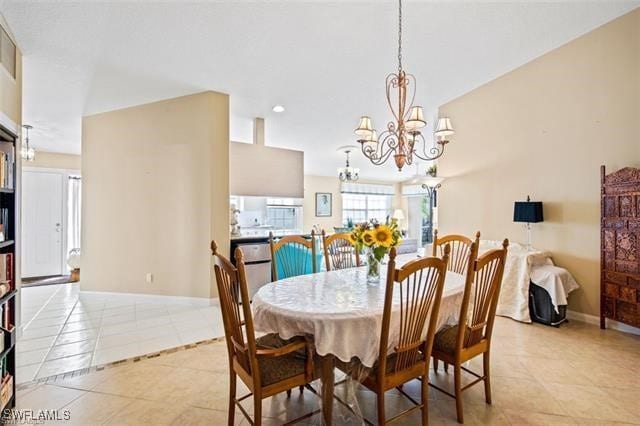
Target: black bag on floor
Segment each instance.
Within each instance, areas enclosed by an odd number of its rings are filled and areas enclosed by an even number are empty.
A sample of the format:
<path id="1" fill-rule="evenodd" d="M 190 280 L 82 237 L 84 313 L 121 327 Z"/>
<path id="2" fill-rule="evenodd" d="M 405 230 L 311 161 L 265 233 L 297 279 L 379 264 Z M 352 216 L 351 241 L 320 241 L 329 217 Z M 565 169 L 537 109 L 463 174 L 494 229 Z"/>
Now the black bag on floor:
<path id="1" fill-rule="evenodd" d="M 562 322 L 566 321 L 566 305 L 561 305 L 557 307 L 559 313 L 556 313 L 550 296 L 545 289 L 531 282 L 530 281 L 529 294 L 529 308 L 532 321 L 558 327 Z"/>

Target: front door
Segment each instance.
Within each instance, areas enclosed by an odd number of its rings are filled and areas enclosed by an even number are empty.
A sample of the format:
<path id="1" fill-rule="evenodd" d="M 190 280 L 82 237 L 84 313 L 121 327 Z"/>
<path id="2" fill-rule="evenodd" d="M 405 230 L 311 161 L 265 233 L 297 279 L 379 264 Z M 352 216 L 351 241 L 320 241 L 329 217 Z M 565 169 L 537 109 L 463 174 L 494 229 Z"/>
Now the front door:
<path id="1" fill-rule="evenodd" d="M 63 221 L 63 174 L 54 172 L 24 171 L 22 182 L 22 277 L 34 277 L 58 275 L 62 275 Z"/>

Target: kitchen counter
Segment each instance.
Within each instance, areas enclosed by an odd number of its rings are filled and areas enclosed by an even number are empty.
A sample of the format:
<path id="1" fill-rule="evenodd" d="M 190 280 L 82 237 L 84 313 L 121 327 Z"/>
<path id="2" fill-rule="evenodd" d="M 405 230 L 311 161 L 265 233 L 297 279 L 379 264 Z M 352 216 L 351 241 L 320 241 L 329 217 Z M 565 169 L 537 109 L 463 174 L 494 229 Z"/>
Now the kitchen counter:
<path id="1" fill-rule="evenodd" d="M 298 235 L 302 234 L 298 231 L 292 230 L 291 231 L 278 229 L 277 230 L 258 232 L 255 231 L 237 236 L 230 236 L 230 241 L 241 242 L 248 242 L 267 241 L 269 237 L 269 233 L 273 232 L 274 237 L 279 238 L 283 236 L 290 235 Z"/>
<path id="2" fill-rule="evenodd" d="M 268 234 L 264 235 L 252 235 L 242 236 L 244 235 L 236 236 L 231 236 L 230 239 L 231 242 L 242 243 L 265 242 L 267 242 L 269 238 Z"/>

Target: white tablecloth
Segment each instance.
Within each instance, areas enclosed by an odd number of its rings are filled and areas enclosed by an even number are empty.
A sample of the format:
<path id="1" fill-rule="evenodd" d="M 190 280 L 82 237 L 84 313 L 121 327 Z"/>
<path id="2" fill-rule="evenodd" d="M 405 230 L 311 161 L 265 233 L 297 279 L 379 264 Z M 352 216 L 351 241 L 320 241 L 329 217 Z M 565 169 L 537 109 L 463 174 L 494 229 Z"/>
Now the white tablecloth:
<path id="1" fill-rule="evenodd" d="M 321 355 L 332 354 L 341 360 L 347 362 L 357 356 L 366 367 L 372 367 L 378 356 L 385 292 L 386 267 L 381 267 L 381 279 L 379 284 L 367 284 L 366 279 L 366 267 L 362 267 L 294 277 L 267 284 L 260 289 L 253 298 L 254 325 L 257 331 L 277 334 L 286 339 L 299 335 L 313 334 L 317 353 Z M 448 323 L 457 323 L 465 278 L 458 274 L 447 273 L 438 322 L 438 327 Z M 393 348 L 398 343 L 399 315 L 392 315 L 390 330 L 389 348 Z M 401 265 L 417 256 L 413 255 L 400 255 L 396 264 Z"/>

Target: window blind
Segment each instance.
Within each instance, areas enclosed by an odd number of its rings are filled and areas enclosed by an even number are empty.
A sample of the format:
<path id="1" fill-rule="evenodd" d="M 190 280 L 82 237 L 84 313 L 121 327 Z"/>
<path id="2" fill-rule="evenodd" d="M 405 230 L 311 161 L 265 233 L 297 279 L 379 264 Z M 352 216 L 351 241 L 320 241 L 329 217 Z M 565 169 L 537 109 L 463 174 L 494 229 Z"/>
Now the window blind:
<path id="1" fill-rule="evenodd" d="M 346 194 L 378 195 L 387 195 L 391 196 L 394 195 L 394 186 L 387 184 L 374 184 L 354 183 L 350 183 L 346 182 L 341 184 L 341 193 Z"/>

